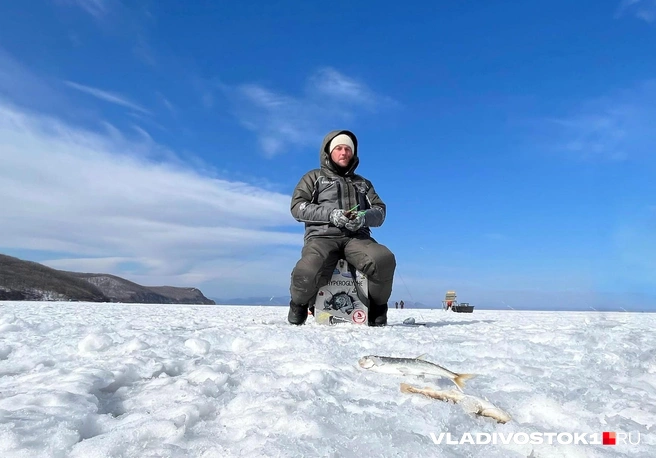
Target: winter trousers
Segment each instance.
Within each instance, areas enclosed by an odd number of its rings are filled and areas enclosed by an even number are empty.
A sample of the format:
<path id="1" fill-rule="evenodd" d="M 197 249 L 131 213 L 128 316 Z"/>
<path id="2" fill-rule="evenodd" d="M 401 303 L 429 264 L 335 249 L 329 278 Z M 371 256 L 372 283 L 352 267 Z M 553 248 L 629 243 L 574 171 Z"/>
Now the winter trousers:
<path id="1" fill-rule="evenodd" d="M 329 283 L 338 260 L 344 259 L 366 275 L 368 279 L 369 298 L 373 304 L 380 305 L 386 304 L 391 294 L 396 263 L 394 254 L 385 246 L 378 243 L 373 238 L 360 238 L 342 237 L 328 238 L 314 237 L 307 240 L 301 252 L 301 257 L 293 269 L 290 290 L 292 302 L 298 305 L 307 305 L 314 299 L 319 289 Z"/>

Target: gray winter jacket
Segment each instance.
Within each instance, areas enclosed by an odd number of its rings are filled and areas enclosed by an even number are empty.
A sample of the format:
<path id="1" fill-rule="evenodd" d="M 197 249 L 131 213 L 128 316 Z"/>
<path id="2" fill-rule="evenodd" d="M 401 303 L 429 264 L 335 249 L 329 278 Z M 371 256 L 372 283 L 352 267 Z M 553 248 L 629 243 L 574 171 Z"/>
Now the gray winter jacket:
<path id="1" fill-rule="evenodd" d="M 383 224 L 386 214 L 386 206 L 376 192 L 371 182 L 361 176 L 354 173 L 359 163 L 357 138 L 352 132 L 345 130 L 336 130 L 329 133 L 324 137 L 320 150 L 320 168 L 311 170 L 302 177 L 294 190 L 291 201 L 291 214 L 297 221 L 305 223 L 305 240 L 318 236 L 330 237 L 341 236 L 370 236 L 370 227 L 377 227 Z M 330 158 L 330 153 L 327 148 L 331 140 L 337 135 L 342 133 L 347 134 L 352 138 L 354 145 L 354 155 L 348 167 L 340 172 Z M 330 221 L 330 214 L 333 209 L 338 208 L 348 210 L 359 204 L 358 211 L 365 211 L 365 225 L 356 233 L 333 225 Z"/>

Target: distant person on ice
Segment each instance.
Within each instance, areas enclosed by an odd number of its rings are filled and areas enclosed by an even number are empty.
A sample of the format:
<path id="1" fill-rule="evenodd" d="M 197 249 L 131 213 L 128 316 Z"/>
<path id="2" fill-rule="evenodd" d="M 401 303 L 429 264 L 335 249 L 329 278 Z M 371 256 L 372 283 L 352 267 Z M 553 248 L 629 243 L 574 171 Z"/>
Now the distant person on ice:
<path id="1" fill-rule="evenodd" d="M 302 325 L 307 319 L 310 302 L 314 300 L 318 290 L 329 283 L 338 260 L 343 258 L 368 277 L 370 306 L 368 313 L 370 326 L 383 326 L 387 324 L 388 300 L 391 294 L 396 262 L 394 254 L 385 246 L 376 242 L 371 236 L 370 227 L 380 227 L 386 218 L 386 206 L 376 192 L 370 181 L 354 173 L 359 164 L 358 141 L 355 135 L 346 129 L 329 132 L 324 138 L 319 152 L 320 168 L 309 171 L 300 180 L 293 193 L 291 201 L 291 213 L 297 221 L 305 223 L 304 247 L 301 252 L 301 257 L 293 269 L 290 288 L 291 296 L 288 320 L 291 324 Z"/>

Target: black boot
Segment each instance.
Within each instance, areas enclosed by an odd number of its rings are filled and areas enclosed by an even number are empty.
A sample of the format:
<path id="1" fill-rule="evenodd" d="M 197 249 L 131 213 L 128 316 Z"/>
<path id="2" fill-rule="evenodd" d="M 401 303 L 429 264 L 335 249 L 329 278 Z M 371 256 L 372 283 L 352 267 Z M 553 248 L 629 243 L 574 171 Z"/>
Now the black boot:
<path id="1" fill-rule="evenodd" d="M 288 320 L 290 324 L 299 325 L 304 324 L 307 319 L 308 315 L 308 305 L 298 305 L 291 301 L 288 314 Z"/>
<path id="2" fill-rule="evenodd" d="M 387 317 L 388 305 L 386 304 L 378 305 L 371 303 L 369 310 L 368 321 L 369 326 L 385 326 L 387 323 Z"/>

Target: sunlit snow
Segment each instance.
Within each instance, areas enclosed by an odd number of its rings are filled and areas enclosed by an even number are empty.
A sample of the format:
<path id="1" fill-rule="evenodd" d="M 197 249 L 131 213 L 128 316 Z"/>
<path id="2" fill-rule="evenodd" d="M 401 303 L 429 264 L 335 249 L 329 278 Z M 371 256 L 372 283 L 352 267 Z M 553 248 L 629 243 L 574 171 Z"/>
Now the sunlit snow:
<path id="1" fill-rule="evenodd" d="M 503 311 L 479 310 L 470 315 L 436 310 L 392 309 L 385 329 L 351 325 L 321 326 L 311 319 L 301 328 L 286 324 L 287 307 L 140 305 L 52 302 L 0 302 L 0 457 L 214 457 L 249 456 L 416 457 L 514 457 L 655 456 L 656 385 L 656 314 L 634 313 Z M 454 372 L 479 374 L 465 384 L 464 394 L 480 397 L 509 413 L 513 419 L 504 424 L 468 413 L 463 406 L 400 391 L 400 383 L 446 390 L 455 387 L 449 379 L 421 379 L 369 372 L 357 364 L 364 355 L 412 357 L 421 356 Z M 546 443 L 446 444 L 435 444 L 433 438 L 447 432 L 455 443 L 468 433 L 582 433 L 599 435 L 603 432 L 630 433 L 633 443 L 611 445 Z M 402 325 L 409 316 L 426 326 Z"/>

